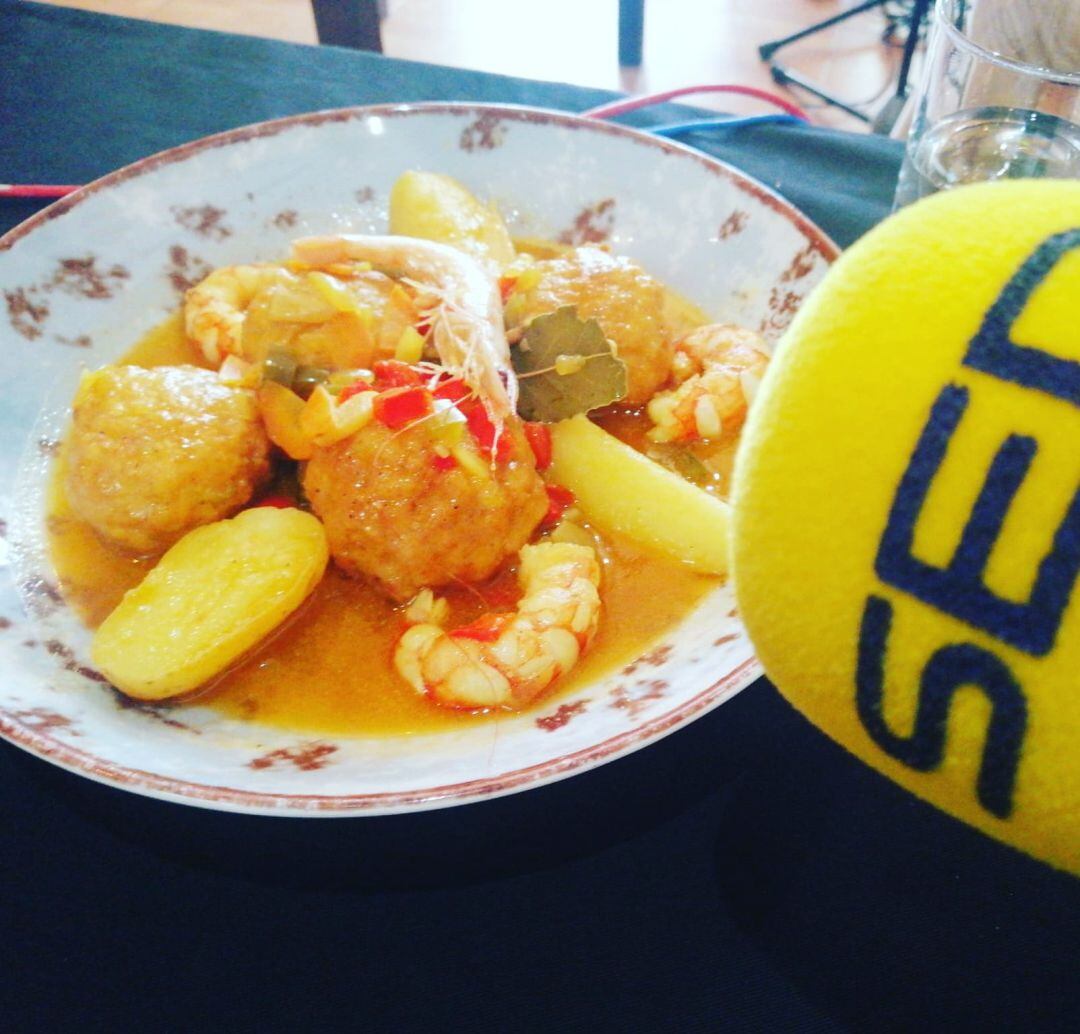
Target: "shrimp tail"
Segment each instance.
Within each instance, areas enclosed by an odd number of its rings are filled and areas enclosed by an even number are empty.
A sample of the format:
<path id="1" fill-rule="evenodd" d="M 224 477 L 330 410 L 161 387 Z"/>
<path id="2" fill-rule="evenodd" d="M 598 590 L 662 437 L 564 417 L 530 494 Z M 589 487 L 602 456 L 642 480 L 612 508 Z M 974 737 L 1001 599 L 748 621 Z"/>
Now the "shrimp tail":
<path id="1" fill-rule="evenodd" d="M 712 324 L 697 328 L 676 342 L 673 372 L 677 384 L 673 389 L 657 392 L 647 404 L 646 411 L 655 426 L 646 434 L 651 441 L 677 443 L 717 440 L 723 435 L 730 439 L 742 425 L 749 405 L 769 361 L 768 347 L 763 338 L 754 332 L 734 325 Z"/>
<path id="2" fill-rule="evenodd" d="M 519 579 L 524 593 L 515 612 L 487 614 L 465 627 L 449 633 L 429 619 L 430 600 L 418 598 L 406 613 L 422 619 L 407 629 L 396 646 L 394 660 L 398 673 L 418 691 L 443 706 L 468 709 L 519 706 L 536 698 L 576 664 L 597 632 L 600 610 L 599 588 L 600 568 L 593 548 L 579 544 L 544 542 L 521 549 Z"/>
<path id="3" fill-rule="evenodd" d="M 478 393 L 499 432 L 517 405 L 517 382 L 510 360 L 497 281 L 473 258 L 446 244 L 416 238 L 387 235 L 341 235 L 300 238 L 292 243 L 292 258 L 313 266 L 362 260 L 393 277 L 413 282 L 432 298 L 428 313 L 436 349 L 445 367 Z"/>

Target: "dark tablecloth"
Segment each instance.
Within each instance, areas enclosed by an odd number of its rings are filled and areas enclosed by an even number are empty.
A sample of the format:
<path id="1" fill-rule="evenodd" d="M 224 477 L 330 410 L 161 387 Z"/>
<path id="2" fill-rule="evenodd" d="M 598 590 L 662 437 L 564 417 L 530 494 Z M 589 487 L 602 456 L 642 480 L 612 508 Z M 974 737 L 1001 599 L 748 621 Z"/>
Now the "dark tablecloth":
<path id="1" fill-rule="evenodd" d="M 973 832 L 889 784 L 814 730 L 763 679 L 717 711 L 644 751 L 559 784 L 492 802 L 413 816 L 326 821 L 228 816 L 138 798 L 75 778 L 3 743 L 0 751 L 0 1026 L 11 1031 L 390 1030 L 867 1031 L 1080 1030 L 1080 884 Z M 165 147 L 244 123 L 321 108 L 386 101 L 472 99 L 581 110 L 610 96 L 600 91 L 455 70 L 355 53 L 180 29 L 0 0 L 0 179 L 12 182 L 82 182 Z M 896 174 L 899 148 L 889 141 L 805 127 L 760 126 L 691 141 L 776 187 L 845 246 L 886 214 Z M 30 203 L 0 202 L 0 232 L 35 210 Z M 670 108 L 637 117 L 638 125 L 671 120 Z"/>

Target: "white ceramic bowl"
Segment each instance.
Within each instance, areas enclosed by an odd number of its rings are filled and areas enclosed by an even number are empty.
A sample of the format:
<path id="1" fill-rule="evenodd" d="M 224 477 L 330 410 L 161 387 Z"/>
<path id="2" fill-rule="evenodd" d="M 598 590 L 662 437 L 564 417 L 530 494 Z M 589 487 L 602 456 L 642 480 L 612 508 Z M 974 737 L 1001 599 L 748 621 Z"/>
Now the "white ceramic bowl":
<path id="1" fill-rule="evenodd" d="M 8 305 L 0 321 L 0 504 L 8 577 L 0 588 L 0 734 L 30 752 L 80 774 L 139 793 L 213 808 L 268 814 L 346 815 L 432 808 L 510 793 L 570 775 L 645 746 L 728 699 L 761 674 L 727 588 L 719 588 L 688 618 L 624 670 L 531 713 L 433 735 L 393 738 L 317 738 L 234 721 L 199 706 L 165 710 L 126 705 L 88 664 L 89 634 L 62 601 L 43 545 L 44 481 L 80 372 L 113 361 L 178 304 L 183 290 L 216 265 L 280 257 L 293 236 L 334 231 L 385 232 L 388 190 L 401 171 L 418 167 L 448 173 L 497 203 L 516 233 L 580 242 L 605 241 L 702 306 L 710 316 L 779 334 L 837 252 L 833 244 L 801 214 L 759 184 L 700 153 L 622 127 L 552 112 L 512 107 L 430 104 L 327 111 L 246 127 L 182 146 L 113 173 L 40 213 L 0 240 L 0 286 Z"/>

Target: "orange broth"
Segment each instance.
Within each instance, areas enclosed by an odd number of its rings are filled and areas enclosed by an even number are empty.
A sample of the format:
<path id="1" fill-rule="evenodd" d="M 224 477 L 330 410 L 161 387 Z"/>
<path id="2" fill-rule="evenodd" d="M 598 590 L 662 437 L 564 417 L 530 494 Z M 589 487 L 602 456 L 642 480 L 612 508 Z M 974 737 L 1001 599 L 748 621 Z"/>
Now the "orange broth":
<path id="1" fill-rule="evenodd" d="M 215 708 L 228 716 L 306 732 L 325 734 L 417 734 L 445 729 L 483 716 L 440 708 L 415 693 L 397 674 L 391 663 L 393 647 L 404 628 L 399 608 L 364 582 L 347 578 L 331 565 L 312 595 L 287 624 L 213 684 L 183 699 Z M 552 698 L 598 679 L 636 658 L 685 615 L 717 584 L 717 579 L 696 574 L 687 567 L 643 549 L 623 538 L 605 537 L 601 592 L 603 605 L 600 629 L 590 650 L 569 675 L 533 707 L 549 706 Z M 154 558 L 134 558 L 106 544 L 72 512 L 63 492 L 65 458 L 61 449 L 50 491 L 48 530 L 50 550 L 64 596 L 89 627 L 95 628 L 154 564 Z M 507 568 L 483 586 L 439 591 L 450 600 L 454 624 L 462 624 L 491 609 L 511 610 L 517 597 L 513 571 Z M 171 318 L 145 336 L 123 361 L 144 366 L 199 362 L 183 337 L 179 316 Z M 633 417 L 612 415 L 612 431 L 633 439 Z"/>

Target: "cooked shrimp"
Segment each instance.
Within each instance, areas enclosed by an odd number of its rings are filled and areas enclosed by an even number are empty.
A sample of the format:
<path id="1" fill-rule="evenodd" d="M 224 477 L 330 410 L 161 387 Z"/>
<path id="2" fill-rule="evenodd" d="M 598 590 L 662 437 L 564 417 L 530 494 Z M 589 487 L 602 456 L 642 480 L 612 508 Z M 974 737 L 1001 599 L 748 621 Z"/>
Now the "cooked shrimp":
<path id="1" fill-rule="evenodd" d="M 443 706 L 469 709 L 525 705 L 573 667 L 596 634 L 600 609 L 600 567 L 592 547 L 564 542 L 545 542 L 521 549 L 519 579 L 523 594 L 515 612 L 488 614 L 465 627 L 449 632 L 434 623 L 413 624 L 399 640 L 394 657 L 396 669 L 415 689 Z M 415 609 L 423 613 L 438 613 L 429 604 Z"/>
<path id="2" fill-rule="evenodd" d="M 258 292 L 273 283 L 280 276 L 281 267 L 269 264 L 252 264 L 223 267 L 215 270 L 186 294 L 184 312 L 186 334 L 200 349 L 207 360 L 217 367 L 227 355 L 242 355 L 241 340 L 246 311 Z"/>
<path id="3" fill-rule="evenodd" d="M 397 236 L 344 235 L 303 238 L 292 243 L 293 258 L 316 267 L 345 262 L 368 262 L 386 274 L 410 280 L 433 298 L 426 316 L 432 328 L 434 345 L 445 367 L 478 392 L 500 432 L 504 419 L 516 411 L 517 383 L 511 365 L 503 322 L 501 300 L 496 280 L 467 255 L 450 246 L 426 240 Z"/>
<path id="4" fill-rule="evenodd" d="M 281 264 L 257 264 L 218 268 L 187 293 L 184 310 L 186 335 L 215 367 L 231 355 L 258 364 L 275 352 L 288 356 L 298 364 L 333 369 L 367 368 L 375 360 L 392 356 L 403 329 L 414 321 L 417 314 L 409 296 L 388 277 L 358 262 L 342 267 L 291 269 Z"/>
<path id="5" fill-rule="evenodd" d="M 733 325 L 711 324 L 696 329 L 677 342 L 673 370 L 678 386 L 658 393 L 648 402 L 647 413 L 655 425 L 647 434 L 655 442 L 685 442 L 699 440 L 714 440 L 735 434 L 744 421 L 748 405 L 768 363 L 767 344 L 753 331 Z"/>

